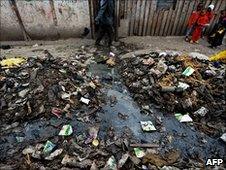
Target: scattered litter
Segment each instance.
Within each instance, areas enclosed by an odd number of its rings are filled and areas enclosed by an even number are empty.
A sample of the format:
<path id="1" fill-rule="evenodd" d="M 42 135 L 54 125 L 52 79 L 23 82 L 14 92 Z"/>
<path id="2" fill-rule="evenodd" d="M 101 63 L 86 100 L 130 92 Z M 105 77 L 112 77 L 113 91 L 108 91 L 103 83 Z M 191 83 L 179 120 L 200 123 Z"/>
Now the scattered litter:
<path id="1" fill-rule="evenodd" d="M 220 137 L 225 143 L 226 141 L 226 133 L 225 133 Z"/>
<path id="2" fill-rule="evenodd" d="M 118 163 L 118 168 L 122 168 L 130 156 L 127 152 L 125 155 L 124 153 Z"/>
<path id="3" fill-rule="evenodd" d="M 97 147 L 99 145 L 99 141 L 96 139 L 95 138 L 92 142 L 93 146 Z"/>
<path id="4" fill-rule="evenodd" d="M 80 101 L 88 105 L 90 101 L 90 100 L 83 97 L 81 97 Z"/>
<path id="5" fill-rule="evenodd" d="M 63 149 L 58 149 L 56 150 L 49 155 L 50 156 L 45 157 L 46 160 L 52 160 L 56 157 L 60 155 L 63 151 Z"/>
<path id="6" fill-rule="evenodd" d="M 182 88 L 181 89 L 185 90 L 190 87 L 187 83 L 179 82 L 178 88 Z"/>
<path id="7" fill-rule="evenodd" d="M 16 57 L 18 58 L 10 58 L 4 59 L 0 61 L 0 65 L 4 68 L 13 68 L 18 67 L 22 64 L 26 62 L 26 59 L 21 57 Z"/>
<path id="8" fill-rule="evenodd" d="M 115 57 L 115 54 L 112 52 L 110 52 L 109 55 L 113 57 Z"/>
<path id="9" fill-rule="evenodd" d="M 60 136 L 70 136 L 73 132 L 72 126 L 68 124 L 69 125 L 64 125 L 59 133 Z"/>
<path id="10" fill-rule="evenodd" d="M 52 114 L 53 114 L 59 118 L 61 118 L 62 110 L 58 108 L 52 108 Z"/>
<path id="11" fill-rule="evenodd" d="M 115 58 L 111 57 L 106 61 L 107 64 L 112 67 L 116 65 Z"/>
<path id="12" fill-rule="evenodd" d="M 200 108 L 200 109 L 194 112 L 194 115 L 199 115 L 203 117 L 207 114 L 209 110 L 207 108 L 203 107 Z"/>
<path id="13" fill-rule="evenodd" d="M 144 130 L 142 131 L 147 131 L 147 132 L 151 131 L 155 131 L 156 129 L 152 122 L 150 121 L 140 121 L 142 129 Z"/>
<path id="14" fill-rule="evenodd" d="M 21 137 L 17 136 L 16 139 L 18 143 L 20 143 L 24 141 L 25 137 Z"/>
<path id="15" fill-rule="evenodd" d="M 193 121 L 191 117 L 187 114 L 183 115 L 180 113 L 176 113 L 175 116 L 177 119 L 178 120 L 183 123 L 184 122 L 192 122 Z"/>
<path id="16" fill-rule="evenodd" d="M 195 70 L 191 67 L 190 66 L 186 68 L 186 69 L 182 74 L 185 76 L 189 76 L 193 74 Z"/>
<path id="17" fill-rule="evenodd" d="M 53 150 L 56 145 L 52 143 L 52 142 L 48 140 L 44 146 L 43 153 L 47 154 L 48 153 L 49 153 Z"/>
<path id="18" fill-rule="evenodd" d="M 117 165 L 116 160 L 114 156 L 111 156 L 108 160 L 104 168 L 104 169 L 113 170 L 117 170 Z"/>
<path id="19" fill-rule="evenodd" d="M 145 156 L 145 154 L 144 150 L 143 150 L 139 148 L 134 148 L 134 152 L 137 158 L 141 158 Z"/>

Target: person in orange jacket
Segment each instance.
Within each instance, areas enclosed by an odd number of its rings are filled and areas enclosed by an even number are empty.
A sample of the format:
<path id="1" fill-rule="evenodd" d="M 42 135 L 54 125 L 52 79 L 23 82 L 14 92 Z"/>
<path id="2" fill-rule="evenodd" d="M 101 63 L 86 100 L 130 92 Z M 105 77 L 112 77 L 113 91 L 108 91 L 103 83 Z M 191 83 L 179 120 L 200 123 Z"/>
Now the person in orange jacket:
<path id="1" fill-rule="evenodd" d="M 206 16 L 208 17 L 208 25 L 207 23 L 206 27 L 203 28 L 202 32 L 202 36 L 203 38 L 206 29 L 209 25 L 214 16 L 214 11 L 213 13 L 214 7 L 214 5 L 212 4 L 210 5 L 209 5 L 206 12 Z"/>
<path id="2" fill-rule="evenodd" d="M 206 14 L 206 11 L 203 9 L 200 13 L 200 15 L 194 27 L 194 32 L 192 34 L 192 38 L 190 42 L 191 43 L 198 43 L 198 41 L 201 37 L 202 32 L 203 28 L 207 25 L 209 20 Z"/>
<path id="3" fill-rule="evenodd" d="M 200 14 L 200 12 L 203 8 L 203 4 L 201 3 L 199 3 L 196 10 L 197 11 L 193 11 L 190 17 L 189 17 L 187 29 L 186 34 L 185 41 L 189 41 L 189 37 L 192 33 L 194 29 L 194 26 L 198 19 Z"/>

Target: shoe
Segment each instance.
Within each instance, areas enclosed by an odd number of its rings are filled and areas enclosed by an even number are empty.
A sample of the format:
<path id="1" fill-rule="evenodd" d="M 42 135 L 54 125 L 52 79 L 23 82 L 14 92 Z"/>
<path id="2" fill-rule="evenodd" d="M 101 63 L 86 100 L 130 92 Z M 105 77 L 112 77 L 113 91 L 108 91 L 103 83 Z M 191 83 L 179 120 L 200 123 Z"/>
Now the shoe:
<path id="1" fill-rule="evenodd" d="M 191 39 L 189 43 L 193 44 L 195 42 L 192 40 Z"/>
<path id="2" fill-rule="evenodd" d="M 199 41 L 196 41 L 193 43 L 198 44 L 199 44 Z"/>

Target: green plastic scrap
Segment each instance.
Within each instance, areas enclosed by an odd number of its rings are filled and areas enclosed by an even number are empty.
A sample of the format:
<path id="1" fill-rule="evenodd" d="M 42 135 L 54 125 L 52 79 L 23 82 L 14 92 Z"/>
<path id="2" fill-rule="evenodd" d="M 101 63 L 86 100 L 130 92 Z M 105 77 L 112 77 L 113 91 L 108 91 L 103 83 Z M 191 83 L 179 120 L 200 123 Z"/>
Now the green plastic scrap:
<path id="1" fill-rule="evenodd" d="M 191 67 L 190 66 L 186 68 L 186 69 L 182 74 L 186 76 L 188 76 L 192 75 L 195 70 Z"/>
<path id="2" fill-rule="evenodd" d="M 56 145 L 50 141 L 48 140 L 45 145 L 43 151 L 45 153 L 50 153 Z"/>
<path id="3" fill-rule="evenodd" d="M 72 126 L 68 124 L 69 125 L 64 125 L 59 133 L 60 136 L 70 136 L 73 132 Z"/>
<path id="4" fill-rule="evenodd" d="M 142 158 L 145 154 L 144 150 L 143 150 L 139 148 L 134 148 L 134 151 L 137 158 Z"/>

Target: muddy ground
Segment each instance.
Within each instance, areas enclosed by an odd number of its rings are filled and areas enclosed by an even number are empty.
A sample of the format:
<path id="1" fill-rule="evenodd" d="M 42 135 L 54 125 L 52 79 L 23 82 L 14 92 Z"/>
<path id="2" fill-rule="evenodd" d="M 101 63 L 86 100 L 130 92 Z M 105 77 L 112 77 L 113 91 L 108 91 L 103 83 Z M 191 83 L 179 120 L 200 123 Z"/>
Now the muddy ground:
<path id="1" fill-rule="evenodd" d="M 68 120 L 67 118 L 58 119 L 52 115 L 45 117 L 41 117 L 26 121 L 19 121 L 17 125 L 1 122 L 0 159 L 1 160 L 0 169 L 19 169 L 23 168 L 32 169 L 48 168 L 53 169 L 60 169 L 64 167 L 73 168 L 73 164 L 63 166 L 61 161 L 73 148 L 71 143 L 65 144 L 64 141 L 70 141 L 87 132 L 90 126 L 99 125 L 100 128 L 98 136 L 100 141 L 105 141 L 106 143 L 102 149 L 108 154 L 102 154 L 100 161 L 98 156 L 92 156 L 89 160 L 96 162 L 99 168 L 103 168 L 110 157 L 114 155 L 117 162 L 120 160 L 121 156 L 128 152 L 115 145 L 111 145 L 119 139 L 125 139 L 132 143 L 146 143 L 160 145 L 156 148 L 150 149 L 150 157 L 157 152 L 162 155 L 166 155 L 166 153 L 172 154 L 171 157 L 177 157 L 177 160 L 172 163 L 167 163 L 159 161 L 155 162 L 149 160 L 147 155 L 146 161 L 134 166 L 129 164 L 123 169 L 156 169 L 164 164 L 169 166 L 164 168 L 180 169 L 193 168 L 193 169 L 205 167 L 205 163 L 208 158 L 220 158 L 225 160 L 226 150 L 225 143 L 217 136 L 209 136 L 188 124 L 181 123 L 172 115 L 166 113 L 153 104 L 150 110 L 150 114 L 144 114 L 139 105 L 135 102 L 121 77 L 119 68 L 120 60 L 118 59 L 115 67 L 110 67 L 105 64 L 97 63 L 88 64 L 88 71 L 91 75 L 100 77 L 100 82 L 102 85 L 100 90 L 104 101 L 101 109 L 96 114 L 95 121 L 90 123 L 78 121 L 76 114 L 79 111 L 75 110 L 73 118 Z M 192 45 L 187 43 L 180 37 L 163 38 L 155 37 L 132 37 L 119 40 L 124 44 L 115 43 L 115 48 L 111 49 L 119 58 L 128 52 L 132 52 L 138 49 L 149 49 L 152 51 L 164 51 L 169 50 L 178 51 L 182 53 L 198 52 L 208 56 L 216 53 L 225 48 L 225 46 L 213 50 L 207 47 L 206 43 L 202 41 L 200 45 Z M 18 44 L 9 50 L 1 50 L 1 56 L 21 56 L 30 57 L 43 55 L 43 50 L 47 49 L 55 58 L 68 58 L 73 56 L 82 48 L 92 49 L 94 41 L 83 39 L 75 39 L 71 40 L 52 42 L 32 42 L 26 45 L 18 46 L 20 43 L 11 42 L 11 44 Z M 52 161 L 49 161 L 31 158 L 21 154 L 22 150 L 30 145 L 34 146 L 39 143 L 45 144 L 46 140 L 51 140 L 57 143 L 59 148 L 64 148 L 63 154 Z M 73 134 L 70 138 L 59 139 L 57 136 L 60 129 L 52 125 L 53 123 L 59 126 L 65 124 L 71 124 L 75 130 Z M 145 121 L 150 120 L 157 122 L 158 126 L 157 131 L 149 133 L 143 132 L 140 126 L 140 121 Z M 99 54 L 108 55 L 110 49 L 104 48 L 98 48 Z M 20 142 L 15 138 L 21 135 L 24 140 Z M 115 102 L 111 103 L 112 97 L 116 98 Z M 7 127 L 11 127 L 6 131 L 1 131 Z M 82 147 L 88 148 L 91 146 L 82 145 Z M 130 155 L 134 150 L 129 148 Z M 35 47 L 31 46 L 37 43 L 40 44 Z M 82 168 L 89 169 L 90 165 Z M 181 154 L 178 159 L 177 153 Z M 224 126 L 219 128 L 225 129 Z M 91 151 L 90 155 L 94 155 Z"/>

